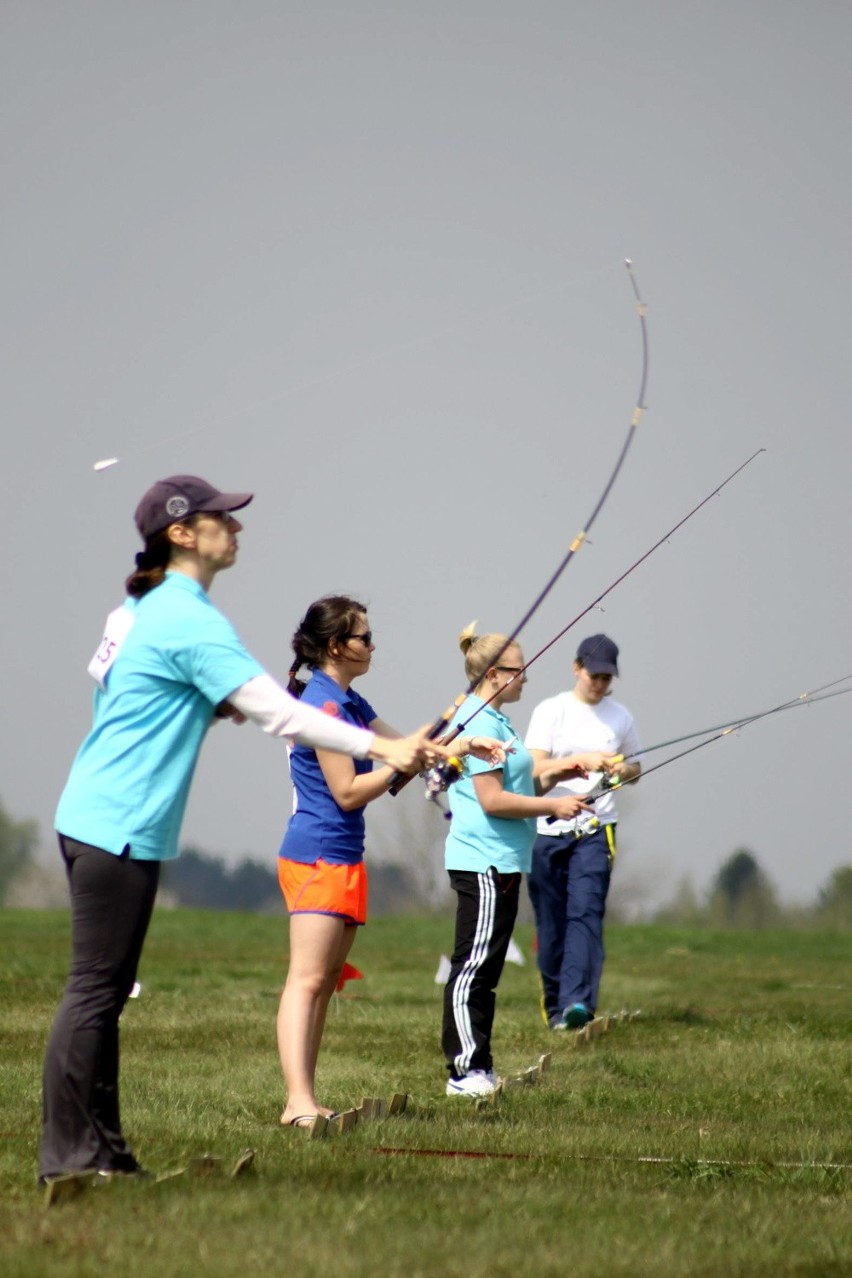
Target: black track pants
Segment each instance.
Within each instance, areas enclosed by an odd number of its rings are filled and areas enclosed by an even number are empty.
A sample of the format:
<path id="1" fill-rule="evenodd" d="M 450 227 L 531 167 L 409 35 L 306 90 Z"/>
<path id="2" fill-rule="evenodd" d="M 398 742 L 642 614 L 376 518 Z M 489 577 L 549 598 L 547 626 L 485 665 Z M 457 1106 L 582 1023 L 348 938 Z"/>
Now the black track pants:
<path id="1" fill-rule="evenodd" d="M 520 874 L 500 874 L 492 867 L 485 873 L 449 870 L 450 883 L 457 896 L 455 942 L 449 979 L 445 988 L 443 1021 L 442 1048 L 452 1077 L 460 1077 L 474 1070 L 492 1069 L 491 1037 L 496 1001 L 495 991 L 501 975 L 518 908 Z"/>

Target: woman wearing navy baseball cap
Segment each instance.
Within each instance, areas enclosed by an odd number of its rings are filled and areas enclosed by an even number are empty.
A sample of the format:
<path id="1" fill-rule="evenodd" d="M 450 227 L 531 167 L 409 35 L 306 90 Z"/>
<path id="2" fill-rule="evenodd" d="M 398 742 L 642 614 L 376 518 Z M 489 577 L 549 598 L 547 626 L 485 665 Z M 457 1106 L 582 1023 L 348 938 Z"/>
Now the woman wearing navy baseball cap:
<path id="1" fill-rule="evenodd" d="M 93 725 L 75 759 L 57 811 L 56 826 L 70 888 L 72 911 L 72 967 L 48 1042 L 44 1068 L 44 1112 L 39 1171 L 42 1183 L 70 1173 L 135 1175 L 143 1172 L 121 1132 L 118 1094 L 120 1013 L 132 988 L 156 893 L 161 862 L 177 857 L 179 834 L 191 780 L 204 736 L 216 716 L 252 720 L 272 736 L 363 759 L 373 758 L 407 773 L 450 752 L 427 742 L 423 732 L 390 741 L 365 728 L 334 719 L 290 696 L 245 649 L 231 624 L 211 603 L 208 593 L 217 573 L 236 562 L 241 524 L 233 513 L 249 505 L 252 493 L 222 492 L 198 477 L 179 475 L 155 483 L 142 497 L 134 516 L 145 545 L 126 584 L 128 599 L 108 617 L 102 640 L 87 670 L 96 683 Z"/>

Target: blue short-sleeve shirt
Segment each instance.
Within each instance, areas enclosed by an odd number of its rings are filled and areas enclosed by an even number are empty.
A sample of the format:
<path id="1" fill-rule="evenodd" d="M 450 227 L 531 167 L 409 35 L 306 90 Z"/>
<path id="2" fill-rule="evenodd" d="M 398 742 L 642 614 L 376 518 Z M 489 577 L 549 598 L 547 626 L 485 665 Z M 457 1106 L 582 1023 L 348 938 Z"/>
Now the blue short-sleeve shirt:
<path id="1" fill-rule="evenodd" d="M 474 775 L 497 770 L 491 764 L 469 757 L 466 761 L 465 775 L 449 787 L 448 796 L 452 817 L 450 830 L 445 847 L 445 865 L 447 869 L 484 872 L 493 866 L 500 873 L 529 872 L 536 825 L 535 818 L 502 818 L 487 814 L 478 801 L 472 779 Z M 504 788 L 512 793 L 531 796 L 535 794 L 532 756 L 517 736 L 508 718 L 475 695 L 470 695 L 451 721 L 454 728 L 477 713 L 475 733 L 493 737 L 504 742 L 512 742 L 513 753 L 507 753 L 506 762 L 498 767 L 502 769 Z"/>
<path id="2" fill-rule="evenodd" d="M 329 790 L 315 751 L 297 743 L 290 752 L 291 775 L 295 793 L 295 806 L 278 854 L 284 858 L 310 864 L 319 859 L 334 863 L 357 864 L 363 859 L 365 832 L 364 806 L 347 811 L 339 807 Z M 313 674 L 302 696 L 302 701 L 342 720 L 360 727 L 367 727 L 378 717 L 371 705 L 355 691 L 343 689 L 328 675 L 318 669 Z M 352 759 L 357 775 L 372 771 L 372 760 Z"/>
<path id="3" fill-rule="evenodd" d="M 127 847 L 133 859 L 166 860 L 178 855 L 178 840 L 189 789 L 203 738 L 211 723 L 215 706 L 247 681 L 265 672 L 262 667 L 245 649 L 229 621 L 212 604 L 202 586 L 182 573 L 168 572 L 163 583 L 140 599 L 125 601 L 134 621 L 105 680 L 105 687 L 95 691 L 93 725 L 75 759 L 55 816 L 58 833 L 120 855 Z"/>

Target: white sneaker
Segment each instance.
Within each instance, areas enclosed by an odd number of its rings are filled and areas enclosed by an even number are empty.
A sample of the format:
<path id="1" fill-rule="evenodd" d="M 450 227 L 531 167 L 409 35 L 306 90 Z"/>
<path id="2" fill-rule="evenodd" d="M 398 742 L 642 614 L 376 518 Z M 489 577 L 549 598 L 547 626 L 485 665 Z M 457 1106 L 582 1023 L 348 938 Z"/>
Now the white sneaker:
<path id="1" fill-rule="evenodd" d="M 446 1092 L 447 1096 L 460 1095 L 474 1097 L 480 1097 L 492 1095 L 497 1089 L 497 1078 L 493 1070 L 487 1071 L 475 1070 L 462 1077 L 449 1079 L 446 1086 Z"/>

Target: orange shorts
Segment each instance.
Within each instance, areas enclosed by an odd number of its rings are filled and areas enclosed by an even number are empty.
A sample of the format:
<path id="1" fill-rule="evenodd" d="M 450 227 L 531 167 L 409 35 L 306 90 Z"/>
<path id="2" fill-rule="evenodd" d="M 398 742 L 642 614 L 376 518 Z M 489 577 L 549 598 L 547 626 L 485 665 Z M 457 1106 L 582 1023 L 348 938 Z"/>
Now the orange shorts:
<path id="1" fill-rule="evenodd" d="M 319 913 L 342 917 L 348 922 L 360 925 L 366 922 L 368 884 L 366 868 L 363 862 L 353 865 L 327 862 L 320 859 L 311 865 L 278 857 L 278 878 L 289 913 Z"/>

